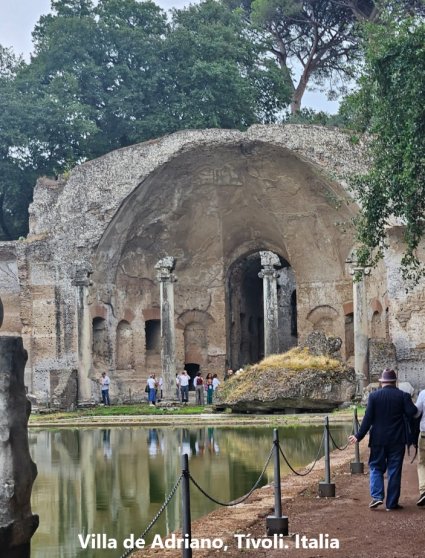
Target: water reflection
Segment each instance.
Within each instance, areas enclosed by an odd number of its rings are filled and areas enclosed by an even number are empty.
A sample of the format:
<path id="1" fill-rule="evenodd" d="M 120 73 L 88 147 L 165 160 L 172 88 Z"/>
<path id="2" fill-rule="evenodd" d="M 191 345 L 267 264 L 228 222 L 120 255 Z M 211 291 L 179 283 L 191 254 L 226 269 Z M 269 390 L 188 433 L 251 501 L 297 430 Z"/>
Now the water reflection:
<path id="1" fill-rule="evenodd" d="M 32 510 L 40 515 L 40 526 L 32 541 L 32 558 L 95 558 L 120 556 L 122 542 L 131 532 L 138 536 L 156 513 L 180 474 L 182 453 L 189 453 L 191 473 L 207 492 L 222 501 L 234 500 L 248 491 L 260 474 L 272 444 L 272 429 L 255 427 L 223 428 L 204 427 L 196 428 L 116 428 L 110 429 L 87 429 L 30 431 L 29 436 L 31 454 L 38 467 L 38 476 L 33 489 Z M 294 467 L 300 467 L 313 460 L 320 444 L 322 427 L 280 428 L 280 437 L 286 454 Z M 180 498 L 178 493 L 161 517 L 153 534 L 174 531 L 181 525 Z M 87 535 L 92 533 L 104 533 L 118 540 L 118 550 L 85 550 L 80 547 L 78 534 Z M 196 518 L 211 511 L 215 506 L 197 491 L 192 490 L 192 517 Z M 337 443 L 343 443 L 350 427 L 331 430 Z M 273 470 L 271 465 L 265 475 L 264 484 L 272 481 Z M 282 474 L 289 472 L 282 463 Z"/>

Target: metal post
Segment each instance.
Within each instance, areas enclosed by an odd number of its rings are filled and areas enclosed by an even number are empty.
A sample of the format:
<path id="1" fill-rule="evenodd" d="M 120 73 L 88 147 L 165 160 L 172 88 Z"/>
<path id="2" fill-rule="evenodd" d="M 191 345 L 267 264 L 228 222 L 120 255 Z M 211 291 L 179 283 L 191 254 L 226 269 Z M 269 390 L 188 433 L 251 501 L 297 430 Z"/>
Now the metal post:
<path id="1" fill-rule="evenodd" d="M 364 474 L 364 464 L 360 461 L 360 457 L 359 442 L 355 442 L 355 461 L 350 463 L 350 470 L 351 474 Z M 353 427 L 353 432 L 356 436 L 358 432 L 358 424 L 357 409 L 356 406 L 354 410 Z"/>
<path id="2" fill-rule="evenodd" d="M 279 447 L 279 441 L 278 430 L 274 429 L 273 435 L 274 451 L 274 489 L 275 511 L 275 517 L 280 517 L 282 513 L 281 490 L 280 462 Z"/>
<path id="3" fill-rule="evenodd" d="M 182 481 L 182 535 L 184 542 L 182 552 L 182 558 L 192 558 L 192 548 L 190 548 L 191 538 L 191 521 L 190 498 L 190 488 L 189 467 L 188 454 L 184 454 L 182 457 L 182 472 L 183 476 Z"/>
<path id="4" fill-rule="evenodd" d="M 319 497 L 335 497 L 335 484 L 331 482 L 330 459 L 329 427 L 329 418 L 326 416 L 324 424 L 324 440 L 325 462 L 325 482 L 319 482 Z"/>
<path id="5" fill-rule="evenodd" d="M 267 535 L 282 534 L 280 535 L 288 536 L 288 518 L 282 515 L 281 486 L 280 461 L 280 448 L 278 430 L 274 429 L 273 433 L 274 455 L 274 488 L 275 510 L 275 515 L 266 517 L 266 527 Z"/>

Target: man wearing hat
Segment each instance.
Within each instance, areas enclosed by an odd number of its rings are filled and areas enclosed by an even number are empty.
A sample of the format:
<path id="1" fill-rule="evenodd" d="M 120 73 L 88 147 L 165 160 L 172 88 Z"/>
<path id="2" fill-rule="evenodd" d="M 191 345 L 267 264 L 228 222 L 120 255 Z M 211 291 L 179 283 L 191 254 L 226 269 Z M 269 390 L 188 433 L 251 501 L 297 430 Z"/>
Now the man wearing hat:
<path id="1" fill-rule="evenodd" d="M 387 487 L 386 506 L 387 511 L 398 510 L 403 507 L 399 504 L 402 468 L 406 442 L 406 419 L 410 419 L 417 414 L 417 409 L 409 395 L 396 387 L 397 377 L 395 371 L 390 369 L 384 369 L 380 378 L 381 389 L 371 393 L 368 400 L 367 409 L 358 433 L 349 437 L 350 442 L 354 443 L 363 439 L 370 430 L 369 442 L 370 452 L 369 462 L 370 476 L 370 492 L 372 500 L 368 506 L 372 509 L 376 508 L 383 504 L 385 494 L 384 481 L 384 474 L 387 470 L 388 483 Z"/>

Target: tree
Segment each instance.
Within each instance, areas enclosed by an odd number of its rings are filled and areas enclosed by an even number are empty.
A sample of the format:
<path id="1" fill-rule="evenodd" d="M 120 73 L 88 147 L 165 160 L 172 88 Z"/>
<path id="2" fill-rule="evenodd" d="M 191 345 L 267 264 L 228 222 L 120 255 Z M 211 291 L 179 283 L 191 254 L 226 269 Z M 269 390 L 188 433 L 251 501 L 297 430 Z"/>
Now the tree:
<path id="1" fill-rule="evenodd" d="M 206 0 L 200 4 L 172 12 L 171 30 L 166 43 L 166 62 L 169 72 L 169 85 L 167 104 L 171 128 L 203 128 L 218 127 L 243 129 L 256 122 L 274 122 L 278 112 L 289 103 L 290 93 L 275 62 L 266 57 L 267 49 L 264 43 L 249 36 L 241 13 L 230 10 L 223 4 L 214 0 Z"/>
<path id="2" fill-rule="evenodd" d="M 380 23 L 386 13 L 406 15 L 406 13 L 421 13 L 425 11 L 424 0 L 231 0 L 225 0 L 231 7 L 243 10 L 246 18 L 255 30 L 269 40 L 269 50 L 278 62 L 287 84 L 292 91 L 291 113 L 295 114 L 301 107 L 303 95 L 308 88 L 315 85 L 328 90 L 329 97 L 335 97 L 338 92 L 346 92 L 346 84 L 355 78 L 363 55 L 361 24 L 365 22 Z"/>
<path id="3" fill-rule="evenodd" d="M 369 27 L 365 74 L 361 81 L 361 88 L 351 105 L 356 107 L 357 113 L 365 114 L 368 127 L 374 138 L 372 150 L 373 164 L 369 173 L 356 181 L 357 194 L 362 208 L 358 226 L 358 237 L 360 244 L 356 256 L 361 265 L 374 265 L 383 255 L 386 239 L 386 228 L 394 218 L 404 226 L 406 247 L 402 263 L 403 276 L 416 282 L 425 269 L 418 256 L 417 249 L 425 231 L 425 108 L 423 101 L 425 86 L 425 26 L 422 20 L 409 18 L 402 23 L 388 20 L 386 25 Z"/>
<path id="4" fill-rule="evenodd" d="M 182 10 L 175 10 L 169 22 L 164 11 L 152 1 L 122 0 L 53 0 L 52 13 L 41 18 L 33 33 L 35 50 L 29 64 L 8 62 L 4 64 L 5 76 L 0 75 L 0 108 L 7 112 L 7 118 L 2 122 L 4 139 L 4 177 L 8 176 L 9 185 L 0 201 L 4 207 L 14 207 L 8 222 L 25 223 L 26 208 L 31 196 L 14 196 L 25 201 L 21 206 L 11 204 L 14 194 L 24 187 L 21 179 L 35 181 L 36 176 L 58 174 L 81 162 L 101 155 L 111 150 L 156 137 L 184 128 L 224 127 L 242 129 L 255 122 L 271 122 L 288 102 L 289 96 L 276 63 L 264 56 L 265 48 L 260 40 L 252 41 L 241 14 L 234 13 L 218 1 L 209 0 Z M 8 238 L 17 234 L 17 229 L 1 226 L 0 235 Z M 21 178 L 10 182 L 13 168 Z"/>

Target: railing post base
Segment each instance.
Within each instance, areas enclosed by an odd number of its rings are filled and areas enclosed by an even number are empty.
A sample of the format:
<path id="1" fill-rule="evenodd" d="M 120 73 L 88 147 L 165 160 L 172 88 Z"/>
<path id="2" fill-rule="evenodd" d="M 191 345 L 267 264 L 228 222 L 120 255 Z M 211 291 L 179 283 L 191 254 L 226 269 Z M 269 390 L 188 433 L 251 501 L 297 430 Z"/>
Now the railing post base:
<path id="1" fill-rule="evenodd" d="M 351 462 L 350 465 L 350 470 L 351 474 L 364 474 L 364 463 L 360 462 Z"/>
<path id="2" fill-rule="evenodd" d="M 319 482 L 319 489 L 318 491 L 319 497 L 335 497 L 336 490 L 335 485 L 335 483 Z"/>
<path id="3" fill-rule="evenodd" d="M 266 530 L 267 536 L 278 535 L 289 536 L 289 528 L 288 517 L 284 516 L 281 517 L 269 516 L 266 519 Z"/>

